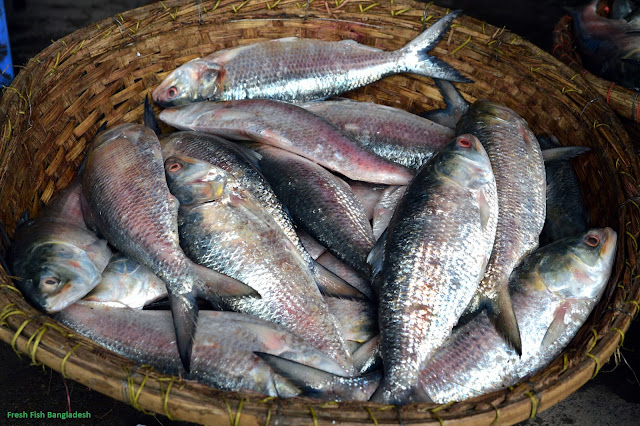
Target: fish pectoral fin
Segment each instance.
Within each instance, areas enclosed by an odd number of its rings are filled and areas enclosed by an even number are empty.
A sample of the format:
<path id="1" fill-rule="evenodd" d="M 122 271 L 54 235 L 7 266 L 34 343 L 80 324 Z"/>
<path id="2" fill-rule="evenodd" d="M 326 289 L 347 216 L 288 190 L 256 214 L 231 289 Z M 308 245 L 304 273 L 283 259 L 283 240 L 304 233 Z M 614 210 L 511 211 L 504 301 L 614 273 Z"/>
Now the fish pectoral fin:
<path id="1" fill-rule="evenodd" d="M 519 328 L 507 286 L 502 288 L 495 299 L 491 299 L 487 302 L 488 308 L 488 314 L 498 333 L 502 336 L 509 346 L 515 350 L 519 356 L 522 356 L 522 346 Z"/>
<path id="2" fill-rule="evenodd" d="M 565 319 L 566 314 L 569 307 L 568 301 L 559 306 L 555 313 L 554 318 L 546 332 L 541 343 L 541 351 L 545 350 L 558 340 L 566 328 Z"/>
<path id="3" fill-rule="evenodd" d="M 195 292 L 181 294 L 170 294 L 169 297 L 173 319 L 179 356 L 186 371 L 190 371 L 191 354 L 195 335 L 198 316 L 198 308 L 196 302 Z"/>
<path id="4" fill-rule="evenodd" d="M 194 265 L 194 268 L 201 279 L 201 283 L 197 284 L 197 290 L 199 295 L 209 300 L 221 297 L 251 297 L 262 298 L 256 290 L 244 283 L 229 276 L 220 273 L 212 269 L 199 265 Z"/>
<path id="5" fill-rule="evenodd" d="M 316 279 L 316 282 L 321 293 L 326 296 L 351 299 L 360 300 L 369 300 L 369 297 L 353 286 L 324 267 L 320 264 L 314 261 L 313 273 Z"/>

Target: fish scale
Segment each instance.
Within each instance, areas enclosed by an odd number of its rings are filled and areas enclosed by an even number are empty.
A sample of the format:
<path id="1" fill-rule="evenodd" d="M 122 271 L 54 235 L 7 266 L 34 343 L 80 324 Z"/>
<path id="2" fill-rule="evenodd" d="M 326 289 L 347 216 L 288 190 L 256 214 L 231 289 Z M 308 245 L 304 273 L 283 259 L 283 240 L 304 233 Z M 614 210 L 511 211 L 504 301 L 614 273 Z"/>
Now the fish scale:
<path id="1" fill-rule="evenodd" d="M 446 339 L 476 290 L 488 258 L 495 235 L 495 215 L 489 212 L 498 210 L 494 198 L 479 195 L 486 189 L 495 192 L 495 183 L 488 158 L 479 141 L 472 135 L 463 135 L 455 139 L 440 153 L 430 159 L 418 173 L 407 189 L 396 210 L 385 236 L 378 240 L 376 248 L 383 247 L 379 292 L 379 317 L 384 375 L 383 383 L 371 400 L 378 402 L 401 404 L 410 402 L 417 383 L 421 365 Z M 469 148 L 460 147 L 460 143 L 469 143 Z"/>

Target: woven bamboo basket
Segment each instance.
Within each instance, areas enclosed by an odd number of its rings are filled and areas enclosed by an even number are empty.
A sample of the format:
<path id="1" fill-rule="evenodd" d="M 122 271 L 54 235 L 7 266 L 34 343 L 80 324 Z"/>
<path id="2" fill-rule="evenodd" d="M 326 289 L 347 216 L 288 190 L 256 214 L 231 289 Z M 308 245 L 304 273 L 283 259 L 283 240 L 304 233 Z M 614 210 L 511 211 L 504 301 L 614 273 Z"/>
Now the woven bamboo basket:
<path id="1" fill-rule="evenodd" d="M 526 419 L 564 399 L 597 374 L 617 348 L 638 308 L 637 238 L 639 231 L 638 179 L 640 167 L 618 118 L 582 75 L 511 32 L 465 16 L 456 19 L 453 28 L 431 53 L 447 61 L 476 82 L 457 85 L 469 101 L 484 97 L 504 103 L 526 118 L 537 135 L 556 135 L 563 145 L 586 145 L 592 149 L 575 163 L 594 226 L 612 226 L 619 234 L 615 267 L 603 299 L 567 350 L 541 372 L 514 387 L 458 403 L 444 405 L 418 404 L 399 407 L 367 403 L 329 403 L 307 398 L 277 399 L 249 393 L 225 392 L 175 377 L 167 376 L 116 355 L 71 332 L 26 303 L 5 270 L 0 268 L 0 339 L 69 378 L 140 409 L 166 414 L 170 418 L 203 423 L 262 424 L 362 424 L 431 423 L 464 424 L 515 423 Z M 222 48 L 274 38 L 294 36 L 332 40 L 349 39 L 384 49 L 398 49 L 448 11 L 409 0 L 379 3 L 356 0 L 338 6 L 315 0 L 309 6 L 290 0 L 259 1 L 221 0 L 187 5 L 180 1 L 167 0 L 117 15 L 58 40 L 27 63 L 1 98 L 0 167 L 0 222 L 12 236 L 19 217 L 26 210 L 33 217 L 52 196 L 71 181 L 98 127 L 105 121 L 110 125 L 142 121 L 144 98 L 171 70 L 191 59 Z M 349 94 L 352 98 L 401 107 L 415 113 L 445 106 L 431 79 L 412 75 L 394 76 Z"/>
<path id="2" fill-rule="evenodd" d="M 567 15 L 561 18 L 556 25 L 553 32 L 553 45 L 552 54 L 577 72 L 581 73 L 582 77 L 585 79 L 616 113 L 630 121 L 630 123 L 626 123 L 628 128 L 635 129 L 633 133 L 640 132 L 636 123 L 640 123 L 640 91 L 629 89 L 612 82 L 599 77 L 586 70 L 582 66 L 582 62 L 574 46 L 573 21 L 571 17 Z"/>

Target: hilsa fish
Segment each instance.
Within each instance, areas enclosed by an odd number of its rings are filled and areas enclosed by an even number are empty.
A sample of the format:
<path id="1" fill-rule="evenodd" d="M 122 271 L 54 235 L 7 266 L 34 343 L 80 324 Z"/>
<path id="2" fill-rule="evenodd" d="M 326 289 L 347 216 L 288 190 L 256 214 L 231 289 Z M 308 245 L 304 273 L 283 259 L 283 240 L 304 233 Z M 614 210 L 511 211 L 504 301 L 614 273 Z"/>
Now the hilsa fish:
<path id="1" fill-rule="evenodd" d="M 384 368 L 384 381 L 372 397 L 372 401 L 395 404 L 405 404 L 414 400 L 421 366 L 447 338 L 474 294 L 483 275 L 494 242 L 498 207 L 494 178 L 488 155 L 475 135 L 459 135 L 442 151 L 427 161 L 406 190 L 384 235 L 379 239 L 370 257 L 375 272 L 379 271 L 377 288 L 379 297 L 379 324 L 381 335 L 380 343 Z"/>
<path id="2" fill-rule="evenodd" d="M 590 229 L 584 233 L 557 241 L 537 250 L 525 258 L 512 274 L 509 285 L 515 313 L 521 330 L 522 340 L 522 356 L 518 355 L 501 337 L 492 325 L 485 311 L 454 331 L 450 338 L 425 365 L 420 374 L 420 386 L 432 401 L 440 404 L 463 400 L 491 392 L 514 384 L 549 364 L 573 338 L 599 300 L 606 286 L 613 266 L 616 248 L 617 234 L 610 228 Z"/>
<path id="3" fill-rule="evenodd" d="M 9 261 L 13 273 L 17 276 L 16 285 L 33 305 L 48 313 L 60 311 L 83 297 L 98 285 L 101 279 L 101 275 L 112 255 L 106 240 L 100 238 L 86 227 L 82 214 L 80 201 L 81 185 L 77 179 L 61 192 L 55 195 L 35 219 L 18 227 L 9 253 Z"/>
<path id="4" fill-rule="evenodd" d="M 583 7 L 570 8 L 569 11 L 573 19 L 573 29 L 576 46 L 585 68 L 597 75 L 631 89 L 640 87 L 640 29 L 623 19 L 611 19 L 598 15 L 596 10 L 599 0 L 595 0 Z"/>
<path id="5" fill-rule="evenodd" d="M 207 284 L 216 291 L 211 293 L 217 297 L 222 294 L 230 295 L 257 295 L 252 289 L 236 280 L 198 265 L 188 259 L 179 245 L 177 223 L 177 201 L 170 193 L 165 179 L 163 162 L 158 138 L 152 130 L 137 124 L 121 124 L 99 133 L 93 141 L 88 153 L 82 178 L 84 217 L 88 224 L 98 231 L 118 250 L 148 268 L 165 282 L 171 304 L 179 353 L 188 371 L 192 340 L 196 326 L 198 312 L 196 302 L 197 289 Z"/>
<path id="6" fill-rule="evenodd" d="M 203 58 L 197 58 L 172 71 L 153 92 L 154 101 L 164 107 L 206 100 L 219 101 L 261 98 L 273 99 L 291 102 L 300 102 L 328 97 L 364 86 L 387 76 L 400 73 L 411 73 L 462 82 L 470 81 L 446 63 L 427 54 L 443 37 L 454 19 L 460 15 L 462 11 L 453 11 L 443 17 L 408 44 L 399 50 L 387 52 L 349 40 L 334 42 L 312 39 L 284 38 L 221 50 Z"/>

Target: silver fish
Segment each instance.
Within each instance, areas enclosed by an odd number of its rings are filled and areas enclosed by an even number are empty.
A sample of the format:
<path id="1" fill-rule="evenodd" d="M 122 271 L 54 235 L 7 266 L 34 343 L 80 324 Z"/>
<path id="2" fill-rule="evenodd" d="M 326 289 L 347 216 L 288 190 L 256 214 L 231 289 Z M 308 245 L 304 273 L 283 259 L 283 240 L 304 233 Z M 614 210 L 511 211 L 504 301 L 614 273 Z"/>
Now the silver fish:
<path id="1" fill-rule="evenodd" d="M 458 134 L 471 133 L 478 137 L 490 158 L 496 181 L 499 208 L 495 244 L 483 278 L 477 293 L 466 312 L 471 312 L 486 307 L 497 328 L 509 343 L 519 352 L 521 347 L 517 321 L 512 308 L 508 291 L 508 283 L 511 272 L 526 255 L 538 247 L 538 239 L 544 224 L 546 212 L 546 182 L 544 165 L 539 143 L 524 119 L 508 107 L 486 100 L 478 100 L 468 109 L 459 122 L 456 130 Z"/>
<path id="2" fill-rule="evenodd" d="M 93 232 L 88 230 L 83 220 L 80 203 L 81 186 L 79 182 L 73 182 L 64 190 L 56 195 L 33 221 L 25 223 L 17 229 L 8 259 L 13 273 L 17 276 L 17 286 L 33 305 L 49 313 L 61 310 L 85 296 L 100 282 L 102 272 L 108 263 L 111 253 L 106 240 L 101 239 Z"/>
<path id="3" fill-rule="evenodd" d="M 495 183 L 488 156 L 477 138 L 471 135 L 461 135 L 456 138 L 442 151 L 427 161 L 408 187 L 384 236 L 376 244 L 370 260 L 374 265 L 374 272 L 379 270 L 379 322 L 384 373 L 383 382 L 371 399 L 377 402 L 404 404 L 410 402 L 418 381 L 418 375 L 422 365 L 446 339 L 476 291 L 491 251 L 495 235 L 497 204 L 495 193 Z"/>
<path id="4" fill-rule="evenodd" d="M 319 291 L 314 277 L 303 257 L 280 227 L 249 190 L 243 187 L 237 179 L 221 168 L 197 159 L 172 155 L 165 162 L 167 180 L 172 193 L 180 200 L 179 219 L 180 242 L 187 254 L 201 264 L 242 281 L 256 290 L 261 296 L 260 300 L 249 298 L 224 298 L 221 304 L 224 308 L 257 316 L 280 325 L 329 355 L 342 365 L 349 375 L 354 371 L 336 319 L 330 313 Z"/>
<path id="5" fill-rule="evenodd" d="M 522 334 L 522 353 L 521 357 L 501 338 L 484 312 L 453 332 L 451 337 L 426 364 L 420 374 L 420 386 L 435 403 L 443 403 L 462 400 L 497 390 L 512 385 L 549 364 L 573 338 L 599 300 L 605 288 L 612 269 L 616 247 L 616 233 L 610 228 L 590 230 L 580 235 L 563 239 L 542 248 L 527 256 L 514 272 L 510 280 L 510 289 L 514 308 Z"/>
<path id="6" fill-rule="evenodd" d="M 277 101 L 260 99 L 219 102 L 202 102 L 166 109 L 160 113 L 159 118 L 166 123 L 179 129 L 201 131 L 224 137 L 247 139 L 285 149 L 311 160 L 331 170 L 336 171 L 352 179 L 387 184 L 407 184 L 414 174 L 412 170 L 381 158 L 360 146 L 329 122 L 298 106 Z"/>
<path id="7" fill-rule="evenodd" d="M 268 365 L 255 355 L 255 351 L 265 352 L 337 374 L 343 370 L 332 360 L 297 337 L 274 324 L 249 316 L 232 312 L 201 311 L 191 357 L 191 373 L 185 373 L 176 349 L 170 312 L 164 311 L 144 311 L 125 308 L 113 308 L 88 303 L 81 305 L 73 305 L 56 315 L 56 319 L 81 334 L 115 352 L 142 364 L 149 364 L 169 374 L 184 376 L 223 390 L 250 390 L 273 396 L 296 396 L 299 390 L 276 375 Z"/>
<path id="8" fill-rule="evenodd" d="M 345 182 L 317 164 L 297 155 L 280 149 L 266 146 L 254 148 L 261 156 L 259 163 L 263 174 L 296 223 L 338 258 L 366 277 L 370 277 L 370 268 L 366 260 L 375 242 L 370 224 L 363 206 Z"/>
<path id="9" fill-rule="evenodd" d="M 101 282 L 81 300 L 116 307 L 127 307 L 133 309 L 141 309 L 147 304 L 167 296 L 167 289 L 163 281 L 148 268 L 121 254 L 115 254 L 102 273 Z"/>
<path id="10" fill-rule="evenodd" d="M 103 235 L 115 248 L 151 270 L 166 283 L 174 320 L 178 350 L 187 370 L 191 345 L 197 321 L 196 288 L 207 283 L 220 294 L 241 295 L 255 294 L 252 289 L 233 279 L 197 265 L 187 258 L 178 244 L 177 219 L 177 201 L 170 193 L 166 183 L 159 141 L 153 131 L 138 124 L 121 124 L 98 134 L 90 147 L 83 174 L 83 187 L 85 219 Z"/>
<path id="11" fill-rule="evenodd" d="M 401 109 L 369 102 L 361 102 L 350 100 L 336 101 L 311 102 L 299 105 L 322 117 L 335 125 L 366 149 L 381 157 L 415 170 L 419 169 L 422 164 L 436 152 L 444 148 L 454 136 L 454 130 Z"/>
<path id="12" fill-rule="evenodd" d="M 201 59 L 197 58 L 183 65 L 169 74 L 154 91 L 152 96 L 155 102 L 164 107 L 206 100 L 222 101 L 239 99 L 266 98 L 288 101 L 302 101 L 324 98 L 370 84 L 388 75 L 406 72 L 464 82 L 470 81 L 441 60 L 429 56 L 427 52 L 435 47 L 442 38 L 455 18 L 460 15 L 461 11 L 454 11 L 446 15 L 401 49 L 390 52 L 359 44 L 351 40 L 334 42 L 312 39 L 284 38 L 221 50 Z"/>

